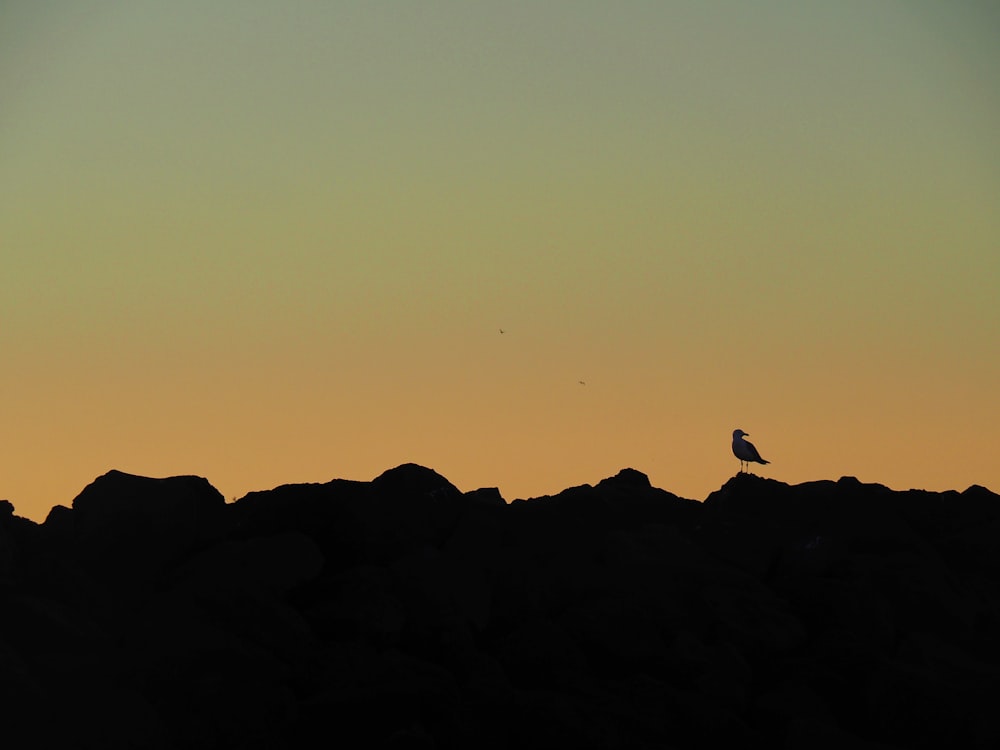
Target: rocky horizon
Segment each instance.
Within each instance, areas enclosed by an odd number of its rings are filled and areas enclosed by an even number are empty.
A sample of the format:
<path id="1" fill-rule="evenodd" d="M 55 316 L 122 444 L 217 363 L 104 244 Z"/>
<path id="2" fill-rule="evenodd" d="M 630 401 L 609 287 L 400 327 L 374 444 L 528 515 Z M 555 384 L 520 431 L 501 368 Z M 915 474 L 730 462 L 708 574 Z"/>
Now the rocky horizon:
<path id="1" fill-rule="evenodd" d="M 17 516 L 11 503 L 0 500 L 0 707 L 7 731 L 33 746 L 152 748 L 312 748 L 334 742 L 361 747 L 462 747 L 707 748 L 733 742 L 752 747 L 866 748 L 995 747 L 1000 741 L 1000 721 L 993 715 L 1000 692 L 1000 496 L 977 485 L 960 492 L 897 491 L 849 478 L 792 485 L 747 474 L 737 474 L 701 503 L 656 488 L 636 469 L 547 496 L 507 503 L 494 487 L 462 492 L 432 469 L 405 463 L 367 482 L 341 479 L 250 493 L 229 504 L 205 478 L 189 476 L 155 479 L 111 471 L 96 479 L 67 506 L 55 506 L 42 524 Z"/>

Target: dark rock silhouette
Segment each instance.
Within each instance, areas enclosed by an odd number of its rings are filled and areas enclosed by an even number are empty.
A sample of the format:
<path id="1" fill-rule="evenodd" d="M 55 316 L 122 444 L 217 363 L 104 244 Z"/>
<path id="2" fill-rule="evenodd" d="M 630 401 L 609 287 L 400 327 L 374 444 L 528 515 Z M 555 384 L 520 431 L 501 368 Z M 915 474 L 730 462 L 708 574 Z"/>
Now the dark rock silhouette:
<path id="1" fill-rule="evenodd" d="M 330 746 L 460 748 L 470 747 L 707 748 L 727 743 L 764 748 L 990 748 L 1000 745 L 1000 550 L 1000 497 L 979 486 L 958 492 L 897 491 L 847 478 L 792 486 L 741 472 L 700 504 L 656 488 L 636 469 L 550 496 L 506 503 L 494 487 L 463 493 L 432 469 L 404 464 L 372 480 L 281 486 L 228 504 L 206 480 L 195 477 L 152 479 L 109 471 L 39 525 L 15 515 L 12 504 L 0 500 L 0 710 L 6 736 L 31 738 L 18 747 L 121 748 L 309 748 Z"/>

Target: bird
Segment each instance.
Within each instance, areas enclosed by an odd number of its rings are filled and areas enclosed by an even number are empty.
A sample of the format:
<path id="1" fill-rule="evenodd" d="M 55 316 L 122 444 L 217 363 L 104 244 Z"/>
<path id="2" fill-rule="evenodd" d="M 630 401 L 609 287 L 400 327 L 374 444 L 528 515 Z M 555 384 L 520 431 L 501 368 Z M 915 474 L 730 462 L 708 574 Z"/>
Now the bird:
<path id="1" fill-rule="evenodd" d="M 733 433 L 732 448 L 733 453 L 740 461 L 740 472 L 743 472 L 743 464 L 753 462 L 764 464 L 768 464 L 770 462 L 763 459 L 754 445 L 742 438 L 749 434 L 737 428 Z"/>

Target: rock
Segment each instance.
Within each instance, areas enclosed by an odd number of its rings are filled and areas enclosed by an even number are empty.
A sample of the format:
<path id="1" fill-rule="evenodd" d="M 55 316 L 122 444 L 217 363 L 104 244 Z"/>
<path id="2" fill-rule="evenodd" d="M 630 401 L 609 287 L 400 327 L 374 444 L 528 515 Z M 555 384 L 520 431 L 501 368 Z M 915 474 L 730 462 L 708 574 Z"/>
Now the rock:
<path id="1" fill-rule="evenodd" d="M 487 488 L 480 488 L 463 494 L 473 504 L 487 506 L 501 507 L 507 504 L 497 487 L 493 487 Z"/>
<path id="2" fill-rule="evenodd" d="M 253 492 L 228 506 L 206 480 L 195 477 L 151 479 L 113 472 L 97 479 L 68 507 L 56 506 L 41 526 L 15 516 L 11 504 L 0 502 L 0 690 L 8 732 L 30 728 L 43 746 L 178 748 L 312 748 L 358 738 L 369 747 L 530 747 L 570 744 L 580 748 L 841 747 L 853 748 L 996 747 L 1000 740 L 995 704 L 1000 691 L 1000 497 L 979 486 L 960 492 L 897 491 L 847 478 L 793 485 L 741 473 L 700 503 L 656 488 L 636 469 L 550 496 L 506 503 L 494 487 L 463 493 L 432 469 L 405 463 L 366 483 L 340 479 Z M 106 710 L 127 713 L 110 730 Z"/>
<path id="3" fill-rule="evenodd" d="M 53 524 L 62 527 L 61 534 L 71 525 L 72 551 L 83 565 L 101 577 L 146 585 L 186 555 L 215 541 L 220 537 L 224 498 L 204 478 L 189 476 L 154 479 L 111 471 L 87 486 L 73 502 L 71 520 L 61 514 L 49 516 Z"/>

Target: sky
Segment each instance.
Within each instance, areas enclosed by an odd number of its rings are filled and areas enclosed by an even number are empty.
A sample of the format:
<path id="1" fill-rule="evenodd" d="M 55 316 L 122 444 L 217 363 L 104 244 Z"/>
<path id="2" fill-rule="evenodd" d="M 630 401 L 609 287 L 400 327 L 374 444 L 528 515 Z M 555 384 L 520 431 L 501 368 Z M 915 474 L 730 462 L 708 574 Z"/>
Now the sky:
<path id="1" fill-rule="evenodd" d="M 1000 7 L 992 2 L 589 1 L 469 3 L 458 0 L 272 1 L 28 0 L 0 4 L 0 496 L 36 521 L 111 468 L 148 476 L 201 475 L 229 499 L 287 483 L 371 478 L 410 461 L 437 470 L 463 491 L 495 485 L 508 500 L 545 495 L 636 467 L 666 491 L 702 500 L 740 469 L 730 449 L 732 430 L 742 428 L 769 463 L 754 472 L 789 483 L 853 476 L 899 489 L 1000 488 L 1000 50 Z"/>

